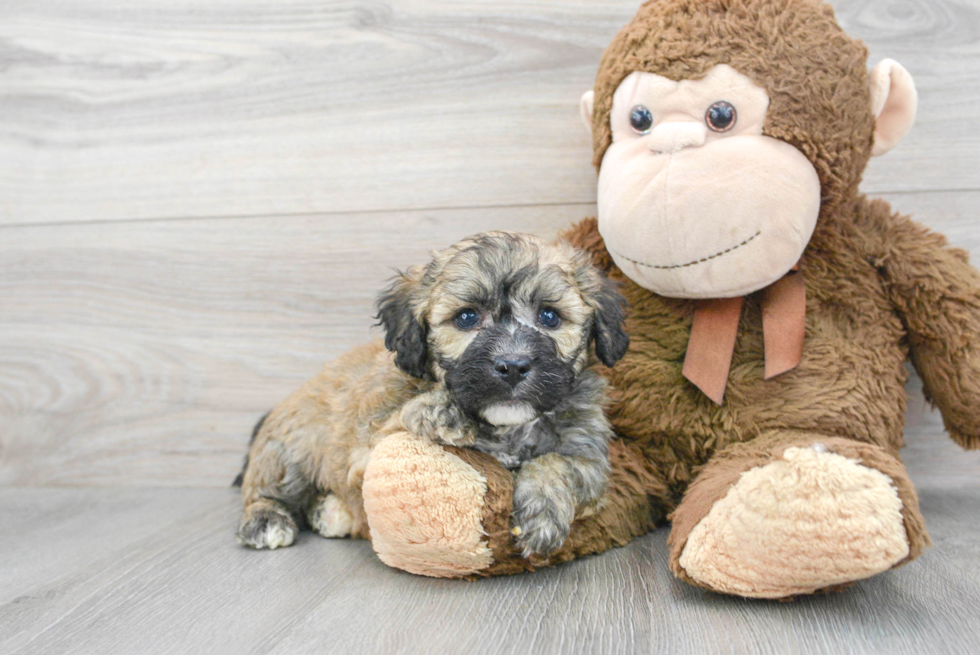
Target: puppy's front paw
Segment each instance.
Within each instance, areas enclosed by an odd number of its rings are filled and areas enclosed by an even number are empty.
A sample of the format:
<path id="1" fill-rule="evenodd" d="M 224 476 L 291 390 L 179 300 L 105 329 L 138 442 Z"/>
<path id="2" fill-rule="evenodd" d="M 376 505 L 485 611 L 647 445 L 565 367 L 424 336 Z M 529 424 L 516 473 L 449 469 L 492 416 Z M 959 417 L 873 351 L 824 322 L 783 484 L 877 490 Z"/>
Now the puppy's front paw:
<path id="1" fill-rule="evenodd" d="M 423 394 L 406 403 L 400 414 L 400 421 L 404 429 L 410 433 L 423 438 L 461 447 L 473 445 L 476 438 L 476 429 L 471 420 L 466 417 L 451 400 L 447 391 L 442 390 Z"/>
<path id="2" fill-rule="evenodd" d="M 519 487 L 515 492 L 513 519 L 514 526 L 512 531 L 524 557 L 529 559 L 532 555 L 547 556 L 561 548 L 568 536 L 574 516 L 574 507 L 571 500 L 544 496 L 525 491 L 523 494 Z"/>
<path id="3" fill-rule="evenodd" d="M 245 546 L 258 549 L 273 549 L 293 545 L 298 530 L 295 521 L 286 512 L 263 508 L 250 511 L 248 509 L 243 516 L 237 532 L 238 541 Z"/>

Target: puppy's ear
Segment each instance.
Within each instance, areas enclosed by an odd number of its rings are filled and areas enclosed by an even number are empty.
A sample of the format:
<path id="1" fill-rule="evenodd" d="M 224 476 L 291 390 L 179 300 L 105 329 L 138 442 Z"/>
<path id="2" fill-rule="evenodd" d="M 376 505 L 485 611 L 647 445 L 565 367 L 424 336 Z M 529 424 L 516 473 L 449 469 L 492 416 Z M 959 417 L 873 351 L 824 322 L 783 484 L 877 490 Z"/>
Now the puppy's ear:
<path id="1" fill-rule="evenodd" d="M 395 353 L 395 363 L 402 371 L 416 378 L 424 378 L 428 377 L 427 362 L 426 326 L 416 318 L 412 305 L 412 298 L 420 285 L 421 271 L 412 268 L 404 273 L 400 273 L 385 290 L 380 293 L 377 299 L 377 318 L 385 333 L 385 347 Z"/>
<path id="2" fill-rule="evenodd" d="M 566 248 L 575 270 L 574 277 L 582 297 L 593 313 L 593 324 L 591 337 L 594 341 L 596 355 L 604 365 L 611 367 L 626 354 L 630 341 L 625 329 L 625 314 L 626 298 L 617 291 L 616 287 L 592 262 L 592 258 L 588 252 L 574 248 L 566 241 L 559 239 L 556 245 Z"/>
<path id="3" fill-rule="evenodd" d="M 604 365 L 611 367 L 626 354 L 630 341 L 625 329 L 625 310 L 626 300 L 615 288 L 612 282 L 600 274 L 595 273 L 600 278 L 597 291 L 593 293 L 591 298 L 595 312 L 594 327 L 595 351 L 598 358 Z"/>

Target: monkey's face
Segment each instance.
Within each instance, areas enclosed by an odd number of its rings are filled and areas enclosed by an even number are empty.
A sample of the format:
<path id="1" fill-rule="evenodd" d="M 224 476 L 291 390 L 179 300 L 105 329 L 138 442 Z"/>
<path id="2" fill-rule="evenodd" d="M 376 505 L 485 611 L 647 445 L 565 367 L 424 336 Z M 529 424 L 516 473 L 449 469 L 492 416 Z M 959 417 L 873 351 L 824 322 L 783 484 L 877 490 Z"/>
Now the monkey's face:
<path id="1" fill-rule="evenodd" d="M 770 98 L 764 89 L 725 64 L 714 66 L 705 78 L 676 82 L 655 74 L 634 71 L 615 90 L 610 117 L 613 139 L 602 160 L 598 190 L 598 226 L 609 253 L 621 270 L 640 285 L 663 296 L 683 298 L 712 298 L 740 296 L 767 286 L 787 273 L 797 263 L 813 232 L 820 208 L 821 188 L 815 168 L 800 151 L 783 141 L 762 135 Z"/>
<path id="2" fill-rule="evenodd" d="M 571 389 L 576 377 L 586 366 L 593 341 L 598 358 L 610 366 L 624 354 L 629 341 L 623 329 L 623 299 L 589 262 L 587 256 L 563 244 L 550 244 L 529 235 L 497 232 L 474 236 L 436 254 L 429 266 L 402 275 L 379 301 L 379 315 L 385 327 L 390 348 L 396 351 L 396 363 L 408 372 L 442 381 L 459 407 L 469 415 L 496 425 L 522 424 L 553 408 Z M 415 337 L 403 337 L 412 331 L 418 331 Z M 401 307 L 411 312 L 406 317 Z"/>

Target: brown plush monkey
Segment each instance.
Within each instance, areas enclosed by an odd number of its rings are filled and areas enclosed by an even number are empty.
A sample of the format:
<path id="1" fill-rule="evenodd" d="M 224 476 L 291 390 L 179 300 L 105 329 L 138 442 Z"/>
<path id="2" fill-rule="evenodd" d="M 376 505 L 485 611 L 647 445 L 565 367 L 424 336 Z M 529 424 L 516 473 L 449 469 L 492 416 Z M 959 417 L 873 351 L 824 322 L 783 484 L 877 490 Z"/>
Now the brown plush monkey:
<path id="1" fill-rule="evenodd" d="M 912 124 L 916 98 L 910 75 L 889 59 L 868 73 L 866 48 L 839 29 L 830 7 L 814 0 L 654 0 L 645 4 L 607 49 L 583 109 L 592 131 L 599 177 L 599 217 L 574 226 L 565 236 L 620 282 L 631 306 L 627 326 L 633 342 L 623 362 L 606 373 L 616 391 L 610 417 L 620 438 L 611 448 L 612 475 L 605 499 L 593 515 L 580 517 L 563 548 L 546 560 L 526 561 L 516 552 L 509 530 L 511 477 L 487 457 L 397 435 L 377 446 L 365 477 L 364 498 L 376 551 L 390 565 L 427 575 L 487 575 L 516 572 L 623 545 L 671 516 L 670 567 L 682 579 L 711 590 L 750 597 L 782 598 L 851 583 L 915 559 L 929 543 L 915 493 L 898 454 L 903 435 L 905 363 L 910 358 L 953 439 L 964 448 L 980 448 L 980 276 L 946 240 L 857 191 L 867 160 L 895 146 Z M 424 505 L 441 519 L 420 526 L 413 508 Z"/>

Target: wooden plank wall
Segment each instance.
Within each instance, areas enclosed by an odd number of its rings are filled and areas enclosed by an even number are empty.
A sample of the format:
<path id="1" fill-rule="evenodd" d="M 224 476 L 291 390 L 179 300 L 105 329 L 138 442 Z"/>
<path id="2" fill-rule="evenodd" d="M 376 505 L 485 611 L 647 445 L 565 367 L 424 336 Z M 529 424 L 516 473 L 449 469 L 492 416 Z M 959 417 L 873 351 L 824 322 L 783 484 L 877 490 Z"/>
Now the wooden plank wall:
<path id="1" fill-rule="evenodd" d="M 578 116 L 578 98 L 591 84 L 602 49 L 637 7 L 637 0 L 354 0 L 339 2 L 232 0 L 81 0 L 70 5 L 52 0 L 15 0 L 0 4 L 0 484 L 226 486 L 234 475 L 254 420 L 331 357 L 371 335 L 371 298 L 393 269 L 423 260 L 426 251 L 487 228 L 519 229 L 549 235 L 594 211 L 595 185 L 589 141 Z M 980 256 L 980 130 L 976 129 L 980 62 L 980 8 L 974 0 L 834 1 L 842 26 L 869 45 L 872 64 L 887 56 L 900 60 L 917 80 L 921 102 L 917 127 L 893 153 L 872 163 L 863 185 Z M 913 383 L 909 436 L 914 474 L 976 479 L 980 457 L 960 454 L 940 437 L 941 423 L 925 406 Z"/>

